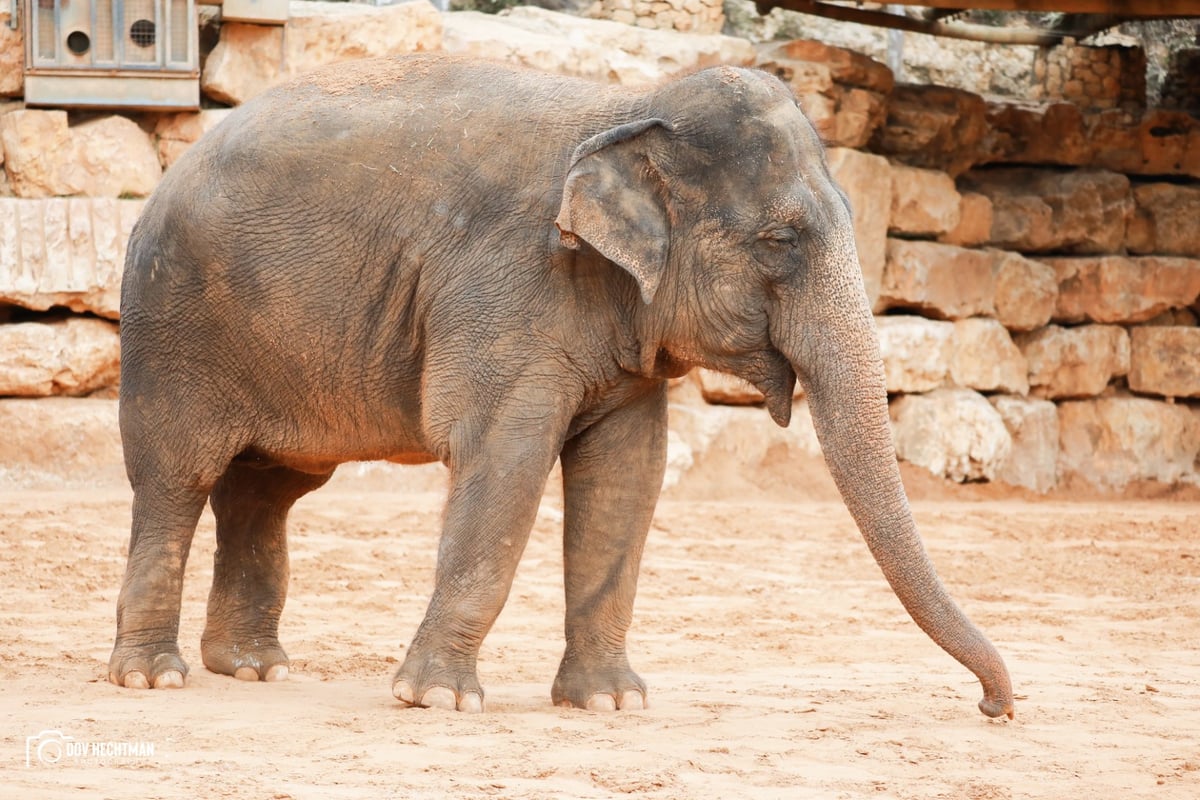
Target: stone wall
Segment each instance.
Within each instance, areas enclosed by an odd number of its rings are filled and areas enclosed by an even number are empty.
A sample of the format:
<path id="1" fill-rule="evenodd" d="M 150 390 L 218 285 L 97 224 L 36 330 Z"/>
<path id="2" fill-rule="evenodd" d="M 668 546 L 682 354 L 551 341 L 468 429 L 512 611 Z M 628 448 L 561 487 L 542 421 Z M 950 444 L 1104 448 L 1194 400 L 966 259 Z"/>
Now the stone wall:
<path id="1" fill-rule="evenodd" d="M 632 86 L 715 63 L 756 64 L 787 81 L 829 145 L 828 165 L 851 199 L 863 276 L 877 316 L 899 457 L 950 479 L 1000 481 L 1042 492 L 1082 482 L 1114 491 L 1140 480 L 1200 482 L 1200 121 L 1180 111 L 1142 110 L 1116 102 L 1109 108 L 1063 100 L 1002 101 L 947 87 L 895 83 L 891 71 L 867 56 L 807 39 L 756 46 L 737 37 L 659 30 L 520 7 L 497 17 L 468 12 L 439 13 L 422 0 L 390 7 L 295 2 L 286 35 L 277 28 L 228 23 L 205 63 L 202 84 L 208 109 L 186 114 L 76 114 L 0 103 L 0 397 L 0 416 L 11 426 L 45 426 L 49 408 L 68 430 L 112 423 L 118 359 L 118 296 L 124 244 L 147 193 L 185 150 L 239 103 L 279 81 L 325 63 L 372 54 L 444 49 Z M 757 406 L 763 398 L 739 380 L 700 371 L 674 386 L 668 483 L 679 481 L 709 457 L 763 465 L 785 451 L 814 456 L 818 450 L 804 398 L 798 393 L 792 428 L 778 431 Z M 26 446 L 0 448 L 0 478 L 22 474 L 48 455 Z M 113 437 L 70 434 L 54 440 L 113 443 Z M 27 400 L 51 395 L 88 395 L 88 399 Z"/>

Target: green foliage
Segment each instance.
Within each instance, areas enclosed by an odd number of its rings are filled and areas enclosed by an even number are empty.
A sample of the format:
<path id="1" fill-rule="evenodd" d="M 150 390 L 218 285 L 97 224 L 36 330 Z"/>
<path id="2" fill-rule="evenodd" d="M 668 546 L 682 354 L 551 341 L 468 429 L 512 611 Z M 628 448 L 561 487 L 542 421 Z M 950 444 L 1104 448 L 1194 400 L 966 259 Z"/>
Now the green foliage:
<path id="1" fill-rule="evenodd" d="M 495 14 L 508 8 L 529 4 L 524 0 L 450 0 L 450 9 L 456 11 L 468 10 L 491 14 Z"/>

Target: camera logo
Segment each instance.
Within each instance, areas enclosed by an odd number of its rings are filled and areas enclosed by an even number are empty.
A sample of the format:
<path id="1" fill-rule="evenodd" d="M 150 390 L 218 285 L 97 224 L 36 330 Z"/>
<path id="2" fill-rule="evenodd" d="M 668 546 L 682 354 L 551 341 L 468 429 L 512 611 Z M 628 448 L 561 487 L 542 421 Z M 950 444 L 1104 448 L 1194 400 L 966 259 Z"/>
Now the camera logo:
<path id="1" fill-rule="evenodd" d="M 26 766 L 32 766 L 35 761 L 45 764 L 56 764 L 66 755 L 70 753 L 75 741 L 75 737 L 64 735 L 60 730 L 44 730 L 34 736 L 26 736 Z"/>

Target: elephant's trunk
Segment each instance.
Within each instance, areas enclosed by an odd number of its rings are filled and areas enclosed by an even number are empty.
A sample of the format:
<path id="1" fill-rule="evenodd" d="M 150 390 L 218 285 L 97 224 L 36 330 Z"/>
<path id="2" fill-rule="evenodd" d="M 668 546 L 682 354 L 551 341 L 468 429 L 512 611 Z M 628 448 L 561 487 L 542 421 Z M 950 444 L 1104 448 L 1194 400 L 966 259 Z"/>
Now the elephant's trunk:
<path id="1" fill-rule="evenodd" d="M 854 262 L 810 271 L 802 295 L 810 298 L 803 307 L 784 308 L 772 335 L 779 349 L 790 360 L 807 393 L 816 431 L 834 480 L 873 555 L 896 594 L 915 622 L 939 645 L 980 679 L 985 694 L 978 707 L 987 717 L 1013 716 L 1013 697 L 1009 675 L 1000 654 L 948 595 L 925 552 L 902 485 L 890 427 L 886 391 L 877 335 L 852 243 L 848 248 Z"/>

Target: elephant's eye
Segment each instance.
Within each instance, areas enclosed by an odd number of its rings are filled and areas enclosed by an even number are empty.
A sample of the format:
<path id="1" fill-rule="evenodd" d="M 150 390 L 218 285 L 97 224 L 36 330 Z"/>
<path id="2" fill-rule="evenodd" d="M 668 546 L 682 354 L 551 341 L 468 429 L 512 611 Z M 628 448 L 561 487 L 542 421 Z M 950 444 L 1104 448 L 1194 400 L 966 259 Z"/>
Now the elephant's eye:
<path id="1" fill-rule="evenodd" d="M 799 234 L 795 228 L 789 227 L 782 227 L 768 230 L 761 233 L 759 238 L 764 241 L 779 245 L 788 246 L 795 246 L 799 240 Z"/>

